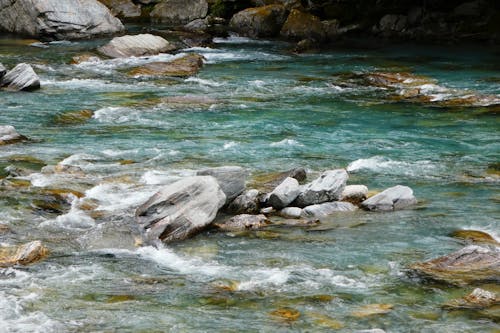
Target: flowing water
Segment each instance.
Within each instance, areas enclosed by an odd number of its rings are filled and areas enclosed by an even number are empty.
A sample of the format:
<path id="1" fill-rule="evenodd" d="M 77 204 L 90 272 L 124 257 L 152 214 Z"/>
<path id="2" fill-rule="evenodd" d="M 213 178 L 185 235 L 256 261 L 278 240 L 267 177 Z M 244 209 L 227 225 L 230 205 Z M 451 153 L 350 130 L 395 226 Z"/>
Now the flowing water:
<path id="1" fill-rule="evenodd" d="M 346 74 L 379 71 L 409 72 L 436 79 L 440 87 L 492 96 L 500 95 L 500 52 L 491 47 L 388 46 L 370 50 L 343 49 L 315 54 L 291 54 L 287 44 L 231 38 L 216 39 L 213 47 L 182 50 L 202 54 L 207 60 L 199 75 L 185 79 L 132 78 L 125 73 L 133 65 L 176 57 L 170 55 L 68 64 L 71 58 L 107 41 L 59 42 L 42 49 L 26 45 L 24 40 L 0 39 L 0 62 L 9 67 L 21 61 L 31 63 L 41 77 L 42 89 L 31 93 L 0 92 L 0 124 L 10 124 L 32 141 L 0 147 L 0 165 L 4 178 L 10 165 L 27 170 L 5 180 L 0 189 L 0 221 L 12 230 L 0 235 L 1 243 L 16 244 L 40 238 L 51 251 L 47 260 L 28 266 L 0 270 L 0 332 L 329 332 L 380 328 L 390 332 L 498 332 L 498 322 L 477 312 L 443 310 L 440 305 L 473 290 L 422 281 L 405 274 L 408 265 L 457 250 L 464 244 L 448 235 L 456 229 L 477 229 L 499 237 L 499 179 L 500 124 L 497 111 L 489 107 L 437 107 L 432 103 L 412 103 L 390 99 L 384 88 L 342 83 Z M 159 248 L 134 246 L 133 210 L 161 187 L 204 167 L 238 165 L 249 169 L 253 178 L 298 166 L 308 167 L 311 177 L 323 170 L 349 167 L 351 184 L 364 184 L 375 191 L 399 184 L 411 186 L 420 203 L 413 209 L 387 213 L 354 212 L 334 215 L 312 227 L 273 226 L 261 231 L 228 234 L 209 231 L 187 241 Z M 39 208 L 47 199 L 46 188 L 71 189 L 76 195 L 66 195 L 67 205 L 52 210 Z M 394 308 L 384 315 L 357 317 L 355 312 L 367 304 L 390 304 Z M 69 123 L 60 120 L 67 112 L 91 109 L 93 116 L 85 121 Z M 298 320 L 285 320 L 272 313 L 282 308 L 300 311 Z M 66 172 L 49 171 L 58 163 Z"/>

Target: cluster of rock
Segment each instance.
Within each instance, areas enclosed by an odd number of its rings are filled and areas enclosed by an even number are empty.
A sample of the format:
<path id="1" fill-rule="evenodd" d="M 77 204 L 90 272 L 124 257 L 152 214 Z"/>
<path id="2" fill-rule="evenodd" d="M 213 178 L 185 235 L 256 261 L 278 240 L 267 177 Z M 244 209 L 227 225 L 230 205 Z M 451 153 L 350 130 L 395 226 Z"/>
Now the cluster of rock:
<path id="1" fill-rule="evenodd" d="M 17 65 L 9 71 L 0 63 L 0 88 L 7 90 L 14 91 L 30 91 L 35 90 L 40 88 L 40 80 L 38 76 L 30 65 L 25 63 L 21 63 Z"/>
<path id="2" fill-rule="evenodd" d="M 196 176 L 186 178 L 164 187 L 136 210 L 136 218 L 147 242 L 153 243 L 159 239 L 166 242 L 184 239 L 193 235 L 212 224 L 221 207 L 224 213 L 236 215 L 225 221 L 216 223 L 215 226 L 223 230 L 237 230 L 258 229 L 270 223 L 268 217 L 278 215 L 286 218 L 306 220 L 323 218 L 336 212 L 351 212 L 361 208 L 372 211 L 390 211 L 404 208 L 414 205 L 417 201 L 409 187 L 399 185 L 388 189 L 366 200 L 368 189 L 362 185 L 346 185 L 348 174 L 344 169 L 330 170 L 324 172 L 316 179 L 303 185 L 298 184 L 306 178 L 304 169 L 295 169 L 281 175 L 279 183 L 271 192 L 263 193 L 255 189 L 246 190 L 245 184 L 248 173 L 242 167 L 230 166 L 203 170 L 198 172 Z"/>

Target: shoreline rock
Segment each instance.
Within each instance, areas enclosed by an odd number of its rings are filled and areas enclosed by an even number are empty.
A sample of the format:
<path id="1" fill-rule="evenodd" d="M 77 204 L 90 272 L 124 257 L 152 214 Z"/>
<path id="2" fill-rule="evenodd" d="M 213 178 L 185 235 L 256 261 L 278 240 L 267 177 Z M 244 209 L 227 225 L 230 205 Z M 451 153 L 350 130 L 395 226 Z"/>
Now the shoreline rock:
<path id="1" fill-rule="evenodd" d="M 339 199 L 341 194 L 345 187 L 348 175 L 345 169 L 338 169 L 336 170 L 329 170 L 324 172 L 315 180 L 301 187 L 300 193 L 292 204 L 293 206 L 304 207 L 325 202 L 334 201 Z"/>
<path id="2" fill-rule="evenodd" d="M 271 206 L 278 210 L 286 207 L 296 199 L 300 192 L 300 186 L 297 180 L 288 176 L 287 178 L 270 193 L 269 192 L 267 203 Z"/>
<path id="3" fill-rule="evenodd" d="M 244 214 L 240 214 L 232 217 L 228 220 L 222 223 L 218 223 L 214 224 L 219 230 L 224 231 L 233 231 L 253 230 L 260 229 L 270 224 L 270 222 L 265 215 L 261 214 L 257 215 Z"/>

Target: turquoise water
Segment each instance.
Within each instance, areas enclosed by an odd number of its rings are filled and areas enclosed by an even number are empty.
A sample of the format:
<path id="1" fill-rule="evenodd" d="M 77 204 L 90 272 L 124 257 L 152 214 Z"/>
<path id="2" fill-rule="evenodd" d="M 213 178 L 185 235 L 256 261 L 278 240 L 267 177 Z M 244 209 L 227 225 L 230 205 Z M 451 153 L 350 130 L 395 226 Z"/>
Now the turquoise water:
<path id="1" fill-rule="evenodd" d="M 496 107 L 437 107 L 437 103 L 396 102 L 384 88 L 348 83 L 345 74 L 381 71 L 408 72 L 436 79 L 439 86 L 462 92 L 499 97 L 500 91 L 500 52 L 492 47 L 385 46 L 375 50 L 341 49 L 315 54 L 292 55 L 287 44 L 234 38 L 217 40 L 213 47 L 182 50 L 204 54 L 207 63 L 198 75 L 185 79 L 132 78 L 126 75 L 127 68 L 141 63 L 172 59 L 170 55 L 69 65 L 71 58 L 107 41 L 50 44 L 46 50 L 23 45 L 18 41 L 0 41 L 0 61 L 9 67 L 23 60 L 32 64 L 42 79 L 42 89 L 32 93 L 1 93 L 0 124 L 10 124 L 33 141 L 0 148 L 0 167 L 13 165 L 30 169 L 17 179 L 31 181 L 30 187 L 19 189 L 4 182 L 0 199 L 0 222 L 9 225 L 13 232 L 0 235 L 1 242 L 13 244 L 39 239 L 48 245 L 52 255 L 38 264 L 0 270 L 0 331 L 13 332 L 216 332 L 322 332 L 380 328 L 390 332 L 494 332 L 500 327 L 490 316 L 476 312 L 450 312 L 440 308 L 445 301 L 468 294 L 474 287 L 458 288 L 421 281 L 406 275 L 408 265 L 459 249 L 464 244 L 448 236 L 455 229 L 479 229 L 499 238 L 499 179 L 500 124 Z M 366 184 L 370 190 L 380 190 L 400 183 L 412 187 L 420 203 L 414 209 L 388 213 L 359 212 L 334 215 L 313 227 L 274 226 L 262 231 L 240 234 L 206 232 L 190 240 L 160 249 L 133 246 L 133 212 L 160 187 L 207 166 L 239 165 L 249 169 L 253 177 L 302 165 L 310 170 L 311 177 L 325 169 L 349 167 L 351 184 Z M 62 212 L 47 212 L 34 208 L 33 201 L 43 188 L 64 188 L 82 192 L 83 199 L 72 198 Z M 392 310 L 386 314 L 359 318 L 352 315 L 359 307 L 374 303 L 392 304 Z M 61 114 L 84 109 L 93 110 L 93 118 L 78 124 L 62 124 L 56 120 Z M 286 321 L 270 314 L 279 308 L 291 308 L 301 312 L 297 321 Z M 14 160 L 20 155 L 37 158 L 47 165 L 44 171 Z M 180 96 L 195 103 L 161 102 L 159 98 Z M 52 172 L 55 164 L 73 167 L 73 172 Z M 81 208 L 82 201 L 94 204 L 94 213 Z"/>

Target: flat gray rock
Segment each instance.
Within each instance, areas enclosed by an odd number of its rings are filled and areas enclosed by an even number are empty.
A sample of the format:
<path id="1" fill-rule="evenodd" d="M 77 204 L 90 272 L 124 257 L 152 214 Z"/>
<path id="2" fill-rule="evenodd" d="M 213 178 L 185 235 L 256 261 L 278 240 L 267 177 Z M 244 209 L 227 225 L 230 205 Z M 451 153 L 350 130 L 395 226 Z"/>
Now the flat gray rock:
<path id="1" fill-rule="evenodd" d="M 313 205 L 305 207 L 302 211 L 302 216 L 308 218 L 313 217 L 318 218 L 325 217 L 332 214 L 336 212 L 351 212 L 357 210 L 357 207 L 352 204 L 348 202 L 342 202 L 338 201 L 336 202 L 328 202 L 320 204 Z"/>
<path id="2" fill-rule="evenodd" d="M 300 192 L 300 186 L 297 180 L 288 176 L 284 181 L 273 190 L 269 195 L 268 200 L 268 204 L 277 209 L 281 209 L 288 206 L 292 202 L 296 199 Z"/>
<path id="3" fill-rule="evenodd" d="M 203 176 L 212 176 L 216 178 L 220 186 L 225 194 L 227 198 L 227 203 L 231 202 L 234 199 L 239 195 L 244 192 L 246 180 L 248 176 L 248 171 L 241 167 L 237 166 L 225 166 L 219 167 L 206 169 L 198 171 L 196 175 Z"/>
<path id="4" fill-rule="evenodd" d="M 123 31 L 124 27 L 120 20 L 113 16 L 107 7 L 101 3 L 95 0 L 2 0 L 0 3 L 0 30 L 4 30 L 9 32 L 38 38 L 57 39 L 75 39 L 90 38 L 95 36 L 111 34 L 117 33 Z"/>
<path id="5" fill-rule="evenodd" d="M 212 223 L 218 211 L 225 203 L 226 197 L 215 178 L 210 176 L 196 176 L 186 178 L 164 187 L 136 210 L 136 220 L 143 232 L 145 239 L 148 243 L 154 243 L 159 239 L 165 242 L 181 240 L 188 238 L 196 234 Z"/>
<path id="6" fill-rule="evenodd" d="M 206 0 L 163 0 L 154 7 L 150 14 L 151 18 L 156 22 L 160 22 L 170 26 L 179 25 L 183 25 L 196 19 L 207 17 L 208 9 L 208 4 Z"/>
<path id="7" fill-rule="evenodd" d="M 312 182 L 302 186 L 300 193 L 293 203 L 293 206 L 304 207 L 325 202 L 339 200 L 341 194 L 345 187 L 348 177 L 348 173 L 343 169 L 338 169 L 336 170 L 329 170 L 324 172 L 316 179 Z"/>
<path id="8" fill-rule="evenodd" d="M 417 203 L 417 200 L 413 194 L 413 190 L 409 187 L 400 185 L 395 186 L 387 189 L 362 202 L 361 205 L 364 209 L 372 211 L 388 211 L 406 208 Z"/>
<path id="9" fill-rule="evenodd" d="M 138 35 L 129 35 L 113 38 L 109 43 L 97 49 L 100 53 L 111 58 L 137 57 L 141 56 L 156 55 L 163 52 L 169 52 L 174 50 L 177 48 L 164 39 L 164 38 L 150 34 L 140 34 Z"/>
<path id="10" fill-rule="evenodd" d="M 40 88 L 40 80 L 38 76 L 30 65 L 24 63 L 20 63 L 11 70 L 6 73 L 3 77 L 1 81 L 0 86 L 7 90 L 18 91 L 30 91 L 35 90 Z"/>

